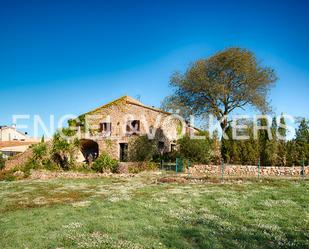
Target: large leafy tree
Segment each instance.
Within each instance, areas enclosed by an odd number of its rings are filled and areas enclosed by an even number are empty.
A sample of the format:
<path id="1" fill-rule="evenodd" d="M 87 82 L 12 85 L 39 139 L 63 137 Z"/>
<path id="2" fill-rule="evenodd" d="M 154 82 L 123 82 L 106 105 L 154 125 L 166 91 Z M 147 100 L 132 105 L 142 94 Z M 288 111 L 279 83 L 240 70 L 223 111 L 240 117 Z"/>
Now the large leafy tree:
<path id="1" fill-rule="evenodd" d="M 254 107 L 264 113 L 270 110 L 269 103 L 267 99 L 270 88 L 277 78 L 273 69 L 260 64 L 253 53 L 247 49 L 239 48 L 229 48 L 214 55 L 206 59 L 202 59 L 197 61 L 190 66 L 185 73 L 176 73 L 171 77 L 170 84 L 174 89 L 174 93 L 166 98 L 163 103 L 163 108 L 167 110 L 181 110 L 183 115 L 193 114 L 194 115 L 203 115 L 207 113 L 213 114 L 220 122 L 221 127 L 224 131 L 228 125 L 228 120 L 224 117 L 237 108 L 245 108 L 248 106 Z"/>

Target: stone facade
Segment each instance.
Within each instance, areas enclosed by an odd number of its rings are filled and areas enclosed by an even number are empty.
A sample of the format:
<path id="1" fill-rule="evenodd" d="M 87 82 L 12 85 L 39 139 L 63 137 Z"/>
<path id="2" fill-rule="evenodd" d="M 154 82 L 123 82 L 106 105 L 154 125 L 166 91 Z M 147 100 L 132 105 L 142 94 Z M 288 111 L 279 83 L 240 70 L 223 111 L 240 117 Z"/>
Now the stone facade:
<path id="1" fill-rule="evenodd" d="M 269 167 L 262 166 L 260 169 L 260 173 L 261 177 L 267 177 L 284 176 L 288 177 L 299 176 L 301 175 L 302 167 L 298 166 L 294 167 L 277 167 L 273 166 Z M 250 177 L 258 177 L 258 167 L 249 165 L 224 165 L 224 176 Z M 195 165 L 189 169 L 189 173 L 193 176 L 222 176 L 222 165 Z M 305 177 L 309 175 L 309 166 L 304 168 Z"/>
<path id="2" fill-rule="evenodd" d="M 169 152 L 175 144 L 180 133 L 185 133 L 191 131 L 196 132 L 197 130 L 193 128 L 189 128 L 187 124 L 181 119 L 161 110 L 147 106 L 136 100 L 127 96 L 125 96 L 87 113 L 82 115 L 88 125 L 90 132 L 83 134 L 85 142 L 87 139 L 97 142 L 99 149 L 99 153 L 106 152 L 116 159 L 121 159 L 122 155 L 122 150 L 127 147 L 130 141 L 138 136 L 145 135 L 156 139 L 160 144 L 162 152 Z"/>

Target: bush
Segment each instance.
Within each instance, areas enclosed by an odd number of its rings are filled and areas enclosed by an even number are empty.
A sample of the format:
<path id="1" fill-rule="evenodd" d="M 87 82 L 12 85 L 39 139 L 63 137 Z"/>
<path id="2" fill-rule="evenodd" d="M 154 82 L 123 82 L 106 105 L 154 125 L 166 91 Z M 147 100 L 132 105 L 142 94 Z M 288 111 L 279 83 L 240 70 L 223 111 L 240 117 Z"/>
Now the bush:
<path id="1" fill-rule="evenodd" d="M 44 161 L 47 158 L 48 154 L 48 147 L 46 143 L 42 142 L 41 143 L 34 145 L 32 150 L 33 152 L 33 159 L 37 164 L 42 165 Z"/>
<path id="2" fill-rule="evenodd" d="M 0 181 L 14 181 L 18 179 L 14 176 L 14 172 L 12 171 L 3 171 L 1 172 L 0 173 Z"/>
<path id="3" fill-rule="evenodd" d="M 183 158 L 188 159 L 192 162 L 205 163 L 209 163 L 211 156 L 211 152 L 210 154 L 211 149 L 211 145 L 208 139 L 192 139 L 188 136 L 186 136 L 181 139 L 178 140 L 178 145 L 179 149 L 178 152 L 179 156 Z"/>
<path id="4" fill-rule="evenodd" d="M 133 173 L 134 174 L 139 173 L 143 171 L 150 171 L 155 170 L 159 167 L 158 166 L 156 163 L 152 162 L 139 162 L 133 165 L 130 165 L 128 169 L 129 173 Z"/>
<path id="5" fill-rule="evenodd" d="M 92 169 L 98 172 L 102 172 L 101 173 L 108 171 L 115 173 L 117 171 L 118 165 L 118 161 L 115 159 L 111 158 L 108 154 L 104 153 L 103 153 L 93 162 Z"/>
<path id="6" fill-rule="evenodd" d="M 38 164 L 34 159 L 31 159 L 23 165 L 20 169 L 21 171 L 25 173 L 25 177 L 26 177 L 30 176 L 30 172 L 31 170 L 35 170 L 42 169 L 42 165 Z"/>
<path id="7" fill-rule="evenodd" d="M 68 170 L 72 169 L 76 165 L 75 156 L 80 147 L 80 143 L 78 139 L 74 139 L 70 140 L 63 138 L 59 132 L 54 135 L 52 142 L 51 154 L 50 155 L 52 161 L 59 166 L 64 170 Z M 62 133 L 68 136 L 70 135 L 68 131 L 69 130 L 64 129 L 63 128 Z"/>
<path id="8" fill-rule="evenodd" d="M 2 153 L 0 151 L 0 170 L 2 170 L 5 166 L 5 160 Z"/>
<path id="9" fill-rule="evenodd" d="M 156 140 L 149 140 L 147 136 L 140 136 L 130 142 L 128 148 L 129 161 L 136 162 L 151 161 L 156 154 L 158 153 L 157 149 Z"/>
<path id="10" fill-rule="evenodd" d="M 175 162 L 177 157 L 181 157 L 180 156 L 179 152 L 175 150 L 176 151 L 172 151 L 161 154 L 163 155 L 159 154 L 155 155 L 153 159 L 153 161 L 159 163 L 163 160 L 165 162 Z"/>

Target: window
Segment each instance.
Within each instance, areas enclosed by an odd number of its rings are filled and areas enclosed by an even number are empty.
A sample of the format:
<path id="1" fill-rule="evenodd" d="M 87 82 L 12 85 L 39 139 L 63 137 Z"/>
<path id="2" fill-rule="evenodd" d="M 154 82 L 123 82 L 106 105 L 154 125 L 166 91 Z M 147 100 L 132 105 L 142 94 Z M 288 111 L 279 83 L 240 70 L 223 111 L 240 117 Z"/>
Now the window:
<path id="1" fill-rule="evenodd" d="M 153 135 L 152 134 L 154 133 L 154 128 L 155 127 L 151 126 L 149 128 L 149 134 Z"/>
<path id="2" fill-rule="evenodd" d="M 105 136 L 111 136 L 111 123 L 109 122 L 104 122 L 100 123 L 100 126 L 99 131 Z"/>
<path id="3" fill-rule="evenodd" d="M 126 131 L 127 135 L 136 135 L 140 134 L 140 120 L 130 120 L 132 121 L 128 121 L 126 127 Z"/>

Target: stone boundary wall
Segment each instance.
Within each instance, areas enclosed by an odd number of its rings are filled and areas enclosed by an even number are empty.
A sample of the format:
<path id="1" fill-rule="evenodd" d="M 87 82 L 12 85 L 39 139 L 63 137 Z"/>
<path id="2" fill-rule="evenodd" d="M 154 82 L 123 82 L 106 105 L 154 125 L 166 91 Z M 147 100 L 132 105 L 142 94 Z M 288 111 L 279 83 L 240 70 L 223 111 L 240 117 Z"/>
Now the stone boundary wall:
<path id="1" fill-rule="evenodd" d="M 260 175 L 268 177 L 279 176 L 285 176 L 289 177 L 294 176 L 300 176 L 302 168 L 301 166 L 289 167 L 265 166 L 261 166 L 260 171 Z M 224 176 L 241 176 L 258 177 L 258 166 L 246 165 L 224 165 Z M 194 165 L 189 169 L 189 173 L 193 176 L 221 176 L 222 172 L 221 165 Z M 305 166 L 304 170 L 305 172 L 305 176 L 309 176 L 309 167 Z"/>

